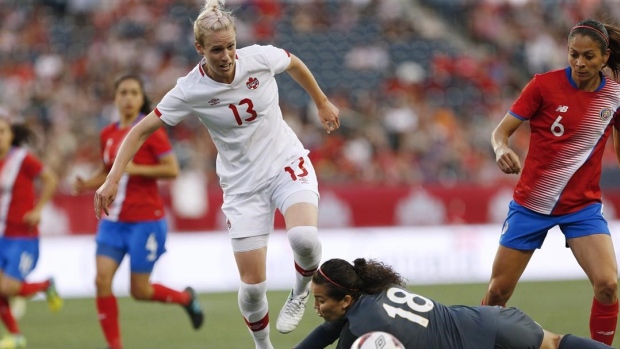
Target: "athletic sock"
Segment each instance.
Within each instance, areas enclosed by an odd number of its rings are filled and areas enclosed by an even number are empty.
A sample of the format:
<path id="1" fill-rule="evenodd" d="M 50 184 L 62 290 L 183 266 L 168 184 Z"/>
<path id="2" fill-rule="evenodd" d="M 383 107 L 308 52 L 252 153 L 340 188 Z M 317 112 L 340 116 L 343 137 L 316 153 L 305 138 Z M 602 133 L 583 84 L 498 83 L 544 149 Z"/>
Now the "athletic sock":
<path id="1" fill-rule="evenodd" d="M 20 332 L 18 325 L 11 312 L 9 303 L 8 298 L 0 297 L 0 318 L 4 324 L 8 332 L 14 335 L 19 334 Z"/>
<path id="2" fill-rule="evenodd" d="M 308 291 L 312 276 L 318 267 L 322 256 L 322 246 L 318 238 L 318 231 L 317 227 L 311 226 L 296 226 L 287 231 L 287 236 L 293 252 L 296 272 L 296 278 L 292 293 L 295 297 Z"/>
<path id="3" fill-rule="evenodd" d="M 25 297 L 29 297 L 39 292 L 43 292 L 44 291 L 48 288 L 50 284 L 49 280 L 43 281 L 45 282 L 29 283 L 23 282 L 18 292 L 18 295 L 21 296 Z"/>
<path id="4" fill-rule="evenodd" d="M 571 334 L 567 334 L 562 337 L 557 349 L 608 349 L 613 348 L 603 343 L 590 339 L 576 336 Z"/>
<path id="5" fill-rule="evenodd" d="M 249 284 L 241 283 L 238 294 L 238 305 L 247 326 L 254 340 L 257 349 L 273 349 L 269 336 L 270 332 L 269 322 L 268 305 L 266 294 L 266 281 L 256 284 Z"/>
<path id="6" fill-rule="evenodd" d="M 151 300 L 159 302 L 168 303 L 172 303 L 182 305 L 186 305 L 190 302 L 191 298 L 187 292 L 181 291 L 177 291 L 160 284 L 152 284 L 153 289 L 153 293 L 151 297 Z"/>
<path id="7" fill-rule="evenodd" d="M 119 321 L 118 318 L 118 307 L 116 298 L 112 295 L 105 297 L 97 297 L 96 302 L 99 321 L 103 332 L 110 349 L 122 349 Z"/>
<path id="8" fill-rule="evenodd" d="M 617 324 L 619 308 L 618 307 L 618 300 L 614 304 L 606 305 L 601 303 L 595 298 L 593 298 L 590 319 L 590 330 L 591 338 L 595 340 L 606 344 L 611 345 L 614 339 L 615 331 Z"/>

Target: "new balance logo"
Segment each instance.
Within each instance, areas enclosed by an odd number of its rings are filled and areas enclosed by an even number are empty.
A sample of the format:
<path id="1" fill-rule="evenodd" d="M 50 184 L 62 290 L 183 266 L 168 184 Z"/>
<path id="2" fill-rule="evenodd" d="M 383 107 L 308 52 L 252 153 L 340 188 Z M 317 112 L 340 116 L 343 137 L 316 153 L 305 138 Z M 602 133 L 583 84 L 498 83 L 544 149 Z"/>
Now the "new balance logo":
<path id="1" fill-rule="evenodd" d="M 558 112 L 567 112 L 569 107 L 567 106 L 559 105 L 555 111 Z"/>
<path id="2" fill-rule="evenodd" d="M 609 336 L 614 335 L 615 331 L 599 331 L 595 333 L 599 334 L 604 335 L 606 336 Z"/>

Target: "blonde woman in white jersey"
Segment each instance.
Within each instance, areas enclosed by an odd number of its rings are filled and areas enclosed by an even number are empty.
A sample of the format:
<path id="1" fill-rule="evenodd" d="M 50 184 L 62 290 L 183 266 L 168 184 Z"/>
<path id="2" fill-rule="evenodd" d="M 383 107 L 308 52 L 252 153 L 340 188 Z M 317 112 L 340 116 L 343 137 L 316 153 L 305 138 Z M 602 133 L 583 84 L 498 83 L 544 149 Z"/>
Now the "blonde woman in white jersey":
<path id="1" fill-rule="evenodd" d="M 95 194 L 95 213 L 99 218 L 102 210 L 108 214 L 108 207 L 114 199 L 123 170 L 144 140 L 164 123 L 173 126 L 192 114 L 207 127 L 218 150 L 217 171 L 224 194 L 223 211 L 227 217 L 232 246 L 241 281 L 238 296 L 238 305 L 258 349 L 273 348 L 269 338 L 269 320 L 266 293 L 266 255 L 269 234 L 273 231 L 273 220 L 276 207 L 284 214 L 288 238 L 294 254 L 296 282 L 276 322 L 276 329 L 285 334 L 296 328 L 302 317 L 308 297 L 309 282 L 321 259 L 321 247 L 317 230 L 319 193 L 315 172 L 307 156 L 308 152 L 283 119 L 279 105 L 278 90 L 274 76 L 285 71 L 310 95 L 317 107 L 323 127 L 329 133 L 339 128 L 338 109 L 329 101 L 306 66 L 299 58 L 279 48 L 257 45 L 236 49 L 236 31 L 233 16 L 216 0 L 208 0 L 194 24 L 195 47 L 203 59 L 188 75 L 178 80 L 176 86 L 168 92 L 156 108 L 128 133 L 119 151 L 115 162 L 104 183 Z"/>

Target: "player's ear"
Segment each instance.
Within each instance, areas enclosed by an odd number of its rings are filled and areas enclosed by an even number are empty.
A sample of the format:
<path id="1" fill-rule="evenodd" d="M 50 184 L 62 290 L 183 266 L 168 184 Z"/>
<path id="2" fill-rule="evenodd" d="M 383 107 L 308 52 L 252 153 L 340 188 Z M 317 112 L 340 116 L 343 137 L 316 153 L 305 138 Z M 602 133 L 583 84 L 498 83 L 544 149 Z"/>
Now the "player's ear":
<path id="1" fill-rule="evenodd" d="M 345 295 L 345 297 L 341 300 L 341 304 L 344 310 L 345 309 L 346 309 L 350 306 L 351 306 L 353 302 L 353 297 L 352 299 L 351 295 Z"/>
<path id="2" fill-rule="evenodd" d="M 195 46 L 197 53 L 201 55 L 202 56 L 204 56 L 204 48 L 197 42 L 195 42 Z"/>

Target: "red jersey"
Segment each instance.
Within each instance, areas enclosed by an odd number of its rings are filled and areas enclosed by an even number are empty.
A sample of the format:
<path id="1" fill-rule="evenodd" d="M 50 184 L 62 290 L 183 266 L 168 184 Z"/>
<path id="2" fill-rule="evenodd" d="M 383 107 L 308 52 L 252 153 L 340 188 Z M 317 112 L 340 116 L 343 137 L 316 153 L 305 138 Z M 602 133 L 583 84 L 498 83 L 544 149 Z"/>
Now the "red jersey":
<path id="1" fill-rule="evenodd" d="M 158 190 L 157 179 L 140 176 L 130 176 L 125 173 L 121 178 L 116 197 L 109 210 L 109 215 L 104 215 L 104 219 L 125 222 L 135 222 L 161 219 L 164 215 L 164 205 Z M 154 165 L 159 163 L 159 158 L 173 151 L 170 142 L 164 129 L 160 128 L 147 138 L 134 157 L 133 162 L 140 165 Z M 109 125 L 102 130 L 100 136 L 100 142 L 101 156 L 104 164 L 110 171 L 123 139 L 132 127 L 120 128 L 118 122 Z"/>
<path id="2" fill-rule="evenodd" d="M 25 214 L 33 209 L 35 205 L 35 194 L 34 181 L 40 174 L 43 168 L 42 164 L 39 160 L 22 148 L 14 147 L 9 152 L 3 159 L 0 159 L 0 236 L 11 237 L 38 237 L 38 227 L 33 227 L 24 223 L 23 219 Z"/>
<path id="3" fill-rule="evenodd" d="M 537 75 L 529 82 L 511 108 L 509 113 L 517 118 L 530 121 L 531 135 L 529 148 L 522 174 L 514 192 L 514 200 L 519 204 L 538 213 L 556 215 L 574 212 L 594 202 L 601 202 L 601 194 L 599 186 L 604 148 L 614 126 L 620 130 L 620 118 L 617 111 L 620 106 L 620 85 L 614 81 L 604 77 L 596 91 L 590 92 L 579 90 L 572 79 L 570 67 L 563 70 L 553 71 Z"/>

